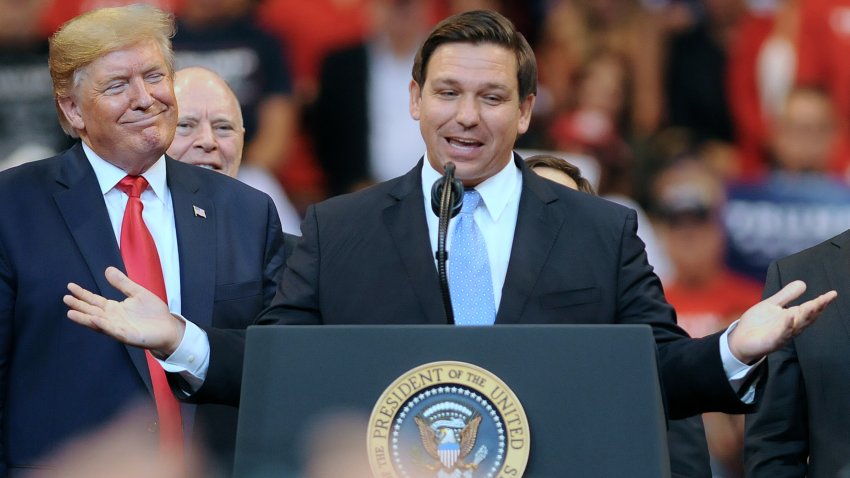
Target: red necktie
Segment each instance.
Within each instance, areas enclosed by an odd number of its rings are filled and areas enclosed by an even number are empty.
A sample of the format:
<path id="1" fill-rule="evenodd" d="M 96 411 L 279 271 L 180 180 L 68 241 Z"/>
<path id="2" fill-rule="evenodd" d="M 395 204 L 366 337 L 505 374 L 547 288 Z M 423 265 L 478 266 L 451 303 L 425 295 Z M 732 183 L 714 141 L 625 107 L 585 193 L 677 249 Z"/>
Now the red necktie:
<path id="1" fill-rule="evenodd" d="M 120 238 L 120 250 L 127 272 L 128 277 L 155 294 L 167 303 L 167 295 L 158 253 L 153 239 L 144 222 L 142 214 L 143 206 L 140 196 L 149 184 L 143 176 L 126 176 L 115 187 L 129 196 L 124 214 Z M 182 450 L 183 438 L 180 406 L 170 388 L 161 365 L 146 351 L 147 362 L 151 377 L 155 401 L 159 419 L 161 446 L 169 451 Z"/>

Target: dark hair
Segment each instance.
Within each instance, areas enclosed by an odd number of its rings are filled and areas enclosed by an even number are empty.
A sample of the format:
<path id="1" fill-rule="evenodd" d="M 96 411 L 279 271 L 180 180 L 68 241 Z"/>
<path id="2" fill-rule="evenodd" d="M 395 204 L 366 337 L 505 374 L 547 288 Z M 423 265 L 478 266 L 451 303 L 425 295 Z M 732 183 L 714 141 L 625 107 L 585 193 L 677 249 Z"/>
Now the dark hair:
<path id="1" fill-rule="evenodd" d="M 425 83 L 428 62 L 436 49 L 443 44 L 452 43 L 470 43 L 474 44 L 487 43 L 496 44 L 514 52 L 517 62 L 517 76 L 519 88 L 519 100 L 523 101 L 526 97 L 537 93 L 537 66 L 533 51 L 523 35 L 517 31 L 512 22 L 500 14 L 492 11 L 477 10 L 456 14 L 441 21 L 433 30 L 417 52 L 412 71 L 413 78 L 421 87 Z"/>
<path id="2" fill-rule="evenodd" d="M 594 195 L 596 194 L 593 187 L 587 179 L 582 176 L 579 168 L 563 159 L 555 156 L 541 154 L 529 157 L 525 161 L 528 167 L 532 170 L 539 167 L 546 167 L 560 171 L 564 173 L 576 182 L 578 191 L 588 193 Z"/>

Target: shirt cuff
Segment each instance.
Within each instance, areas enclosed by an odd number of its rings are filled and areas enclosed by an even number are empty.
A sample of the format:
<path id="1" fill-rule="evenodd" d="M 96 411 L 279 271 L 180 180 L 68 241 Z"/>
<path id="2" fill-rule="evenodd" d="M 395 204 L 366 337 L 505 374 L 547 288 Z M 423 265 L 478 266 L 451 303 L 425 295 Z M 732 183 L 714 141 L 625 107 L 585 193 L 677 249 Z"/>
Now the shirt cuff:
<path id="1" fill-rule="evenodd" d="M 753 365 L 747 365 L 736 358 L 729 348 L 728 337 L 731 331 L 737 327 L 738 321 L 735 321 L 729 326 L 720 339 L 720 354 L 724 370 L 730 385 L 740 398 L 743 403 L 752 404 L 755 399 L 756 384 L 760 378 L 752 381 L 745 390 L 741 390 L 742 386 L 747 382 L 749 377 L 758 370 L 765 358 L 763 357 Z"/>
<path id="2" fill-rule="evenodd" d="M 158 360 L 165 371 L 178 374 L 183 380 L 188 389 L 182 390 L 190 395 L 198 390 L 204 382 L 209 365 L 210 348 L 207 334 L 200 327 L 178 314 L 172 314 L 185 322 L 185 331 L 182 339 L 175 352 L 164 360 Z"/>

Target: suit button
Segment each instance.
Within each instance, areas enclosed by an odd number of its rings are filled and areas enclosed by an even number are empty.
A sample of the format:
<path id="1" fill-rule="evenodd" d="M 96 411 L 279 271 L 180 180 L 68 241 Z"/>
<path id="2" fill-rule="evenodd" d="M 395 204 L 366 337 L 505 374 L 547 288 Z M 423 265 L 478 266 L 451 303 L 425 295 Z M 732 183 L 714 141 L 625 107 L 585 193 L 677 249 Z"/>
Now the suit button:
<path id="1" fill-rule="evenodd" d="M 157 433 L 159 431 L 159 427 L 158 423 L 155 419 L 154 421 L 150 422 L 147 428 L 149 432 L 153 433 Z"/>

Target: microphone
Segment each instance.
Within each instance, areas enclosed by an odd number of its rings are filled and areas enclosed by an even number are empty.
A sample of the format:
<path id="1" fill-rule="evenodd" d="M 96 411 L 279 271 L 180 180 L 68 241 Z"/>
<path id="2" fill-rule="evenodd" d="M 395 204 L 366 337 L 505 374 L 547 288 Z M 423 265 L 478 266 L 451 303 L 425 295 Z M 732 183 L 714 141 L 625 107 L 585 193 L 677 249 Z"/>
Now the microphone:
<path id="1" fill-rule="evenodd" d="M 438 272 L 446 317 L 448 324 L 454 324 L 454 319 L 446 269 L 446 262 L 448 255 L 446 248 L 446 239 L 449 220 L 460 212 L 462 207 L 464 188 L 462 182 L 454 177 L 455 167 L 454 163 L 448 162 L 444 167 L 444 175 L 433 184 L 431 192 L 431 204 L 433 212 L 439 219 L 437 250 L 435 254 L 437 262 Z"/>
<path id="2" fill-rule="evenodd" d="M 462 207 L 464 188 L 462 182 L 454 177 L 455 166 L 453 162 L 448 162 L 444 167 L 444 175 L 433 184 L 431 191 L 431 207 L 435 215 L 441 217 L 441 210 L 444 204 L 448 207 L 450 214 L 447 219 L 453 218 L 459 213 Z M 447 191 L 444 185 L 450 183 L 450 187 Z"/>

